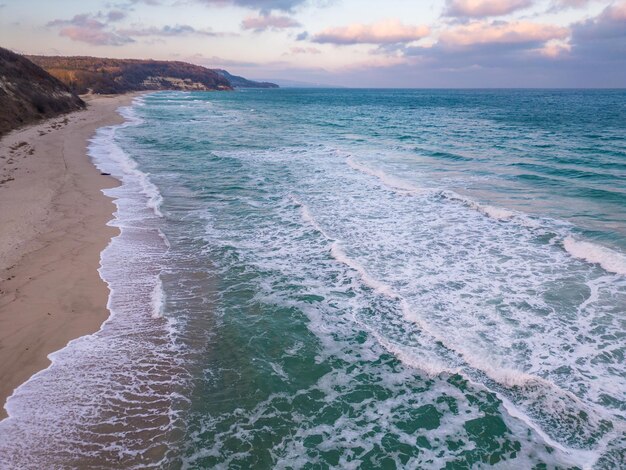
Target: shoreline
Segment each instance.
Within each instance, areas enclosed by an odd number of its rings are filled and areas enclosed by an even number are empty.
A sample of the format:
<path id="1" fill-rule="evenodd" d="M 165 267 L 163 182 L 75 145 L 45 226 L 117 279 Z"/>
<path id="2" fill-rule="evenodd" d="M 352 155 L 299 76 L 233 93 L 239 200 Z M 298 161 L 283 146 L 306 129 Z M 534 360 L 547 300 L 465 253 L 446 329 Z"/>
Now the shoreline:
<path id="1" fill-rule="evenodd" d="M 100 174 L 87 153 L 89 142 L 98 128 L 122 123 L 125 119 L 116 111 L 119 107 L 129 105 L 138 93 L 117 96 L 86 96 L 87 109 L 60 116 L 11 132 L 0 140 L 0 212 L 4 221 L 0 226 L 0 403 L 0 419 L 7 418 L 6 401 L 13 391 L 32 376 L 50 365 L 49 354 L 63 348 L 71 340 L 97 331 L 110 314 L 107 307 L 109 288 L 99 275 L 100 255 L 119 230 L 107 225 L 116 209 L 113 200 L 103 194 L 101 190 L 119 185 L 118 179 Z"/>

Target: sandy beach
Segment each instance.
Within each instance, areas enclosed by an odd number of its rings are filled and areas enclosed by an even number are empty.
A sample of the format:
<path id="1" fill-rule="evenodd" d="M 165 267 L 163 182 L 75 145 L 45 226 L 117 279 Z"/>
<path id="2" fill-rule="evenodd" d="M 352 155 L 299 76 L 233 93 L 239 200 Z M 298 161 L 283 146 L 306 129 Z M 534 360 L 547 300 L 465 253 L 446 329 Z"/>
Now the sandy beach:
<path id="1" fill-rule="evenodd" d="M 135 94 L 110 97 L 87 97 L 88 109 L 52 119 L 39 124 L 14 131 L 0 140 L 0 330 L 0 401 L 3 405 L 16 387 L 49 365 L 48 354 L 64 347 L 71 339 L 97 331 L 108 315 L 107 305 L 108 289 L 97 272 L 101 252 L 118 230 L 105 226 L 115 208 L 111 200 L 102 194 L 102 188 L 116 186 L 117 180 L 100 174 L 86 154 L 88 142 L 97 128 L 122 122 L 122 117 L 115 111 L 121 106 L 129 104 Z M 1 408 L 0 418 L 6 417 L 6 411 Z"/>

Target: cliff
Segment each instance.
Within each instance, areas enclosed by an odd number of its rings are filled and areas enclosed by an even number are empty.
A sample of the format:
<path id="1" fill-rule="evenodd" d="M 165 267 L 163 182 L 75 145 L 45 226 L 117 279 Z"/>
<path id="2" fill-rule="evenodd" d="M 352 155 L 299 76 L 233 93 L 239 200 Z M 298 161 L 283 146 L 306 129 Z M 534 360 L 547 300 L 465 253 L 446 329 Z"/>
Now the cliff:
<path id="1" fill-rule="evenodd" d="M 207 68 L 182 62 L 84 57 L 34 56 L 28 56 L 29 59 L 66 84 L 76 93 L 81 94 L 90 92 L 102 94 L 116 94 L 134 91 L 153 90 L 196 90 L 200 91 L 217 90 L 232 90 L 230 82 L 215 71 Z"/>
<path id="2" fill-rule="evenodd" d="M 40 119 L 53 117 L 60 114 L 84 108 L 86 104 L 64 84 L 41 68 L 25 58 L 4 48 L 0 48 L 0 136 L 20 126 L 34 122 Z"/>

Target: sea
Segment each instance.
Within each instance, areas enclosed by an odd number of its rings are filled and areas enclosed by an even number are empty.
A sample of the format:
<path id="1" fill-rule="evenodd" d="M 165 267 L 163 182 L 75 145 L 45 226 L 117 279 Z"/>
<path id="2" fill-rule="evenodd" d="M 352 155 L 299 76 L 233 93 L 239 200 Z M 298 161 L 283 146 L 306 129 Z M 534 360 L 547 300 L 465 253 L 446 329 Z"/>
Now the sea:
<path id="1" fill-rule="evenodd" d="M 110 317 L 97 333 L 74 340 L 51 356 L 52 365 L 15 390 L 6 407 L 10 417 L 0 423 L 0 469 L 130 468 L 197 469 L 626 469 L 626 90 L 468 90 L 252 89 L 234 92 L 157 92 L 141 96 L 120 111 L 126 122 L 97 130 L 88 151 L 97 168 L 118 178 L 122 185 L 103 191 L 118 207 L 110 224 L 121 230 L 101 255 L 100 275 L 110 288 Z"/>

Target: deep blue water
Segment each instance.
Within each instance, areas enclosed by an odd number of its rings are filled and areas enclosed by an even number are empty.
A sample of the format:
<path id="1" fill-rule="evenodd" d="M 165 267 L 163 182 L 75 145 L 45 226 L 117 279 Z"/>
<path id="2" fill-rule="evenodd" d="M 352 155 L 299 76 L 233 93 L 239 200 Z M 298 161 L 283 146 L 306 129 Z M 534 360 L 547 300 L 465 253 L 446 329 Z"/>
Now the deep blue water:
<path id="1" fill-rule="evenodd" d="M 105 462 L 177 468 L 619 468 L 625 464 L 626 160 L 626 91 L 566 90 L 309 90 L 287 89 L 213 93 L 160 92 L 146 96 L 125 112 L 130 121 L 123 127 L 100 130 L 90 151 L 96 163 L 125 183 L 108 194 L 118 198 L 117 224 L 123 232 L 103 254 L 102 275 L 112 286 L 111 308 L 116 314 L 97 336 L 59 352 L 51 370 L 25 385 L 10 403 L 15 417 L 11 433 L 53 443 L 58 461 Z M 32 429 L 37 420 L 26 408 L 42 410 L 65 423 L 56 433 Z M 16 461 L 26 461 L 24 445 L 7 438 L 0 448 L 11 448 Z M 38 401 L 43 386 L 48 392 L 47 405 Z M 76 405 L 96 412 L 76 416 Z M 72 383 L 74 370 L 90 371 Z M 91 440 L 108 442 L 92 448 Z"/>

